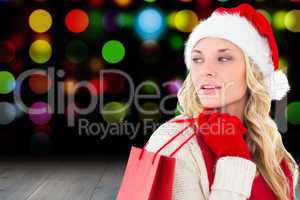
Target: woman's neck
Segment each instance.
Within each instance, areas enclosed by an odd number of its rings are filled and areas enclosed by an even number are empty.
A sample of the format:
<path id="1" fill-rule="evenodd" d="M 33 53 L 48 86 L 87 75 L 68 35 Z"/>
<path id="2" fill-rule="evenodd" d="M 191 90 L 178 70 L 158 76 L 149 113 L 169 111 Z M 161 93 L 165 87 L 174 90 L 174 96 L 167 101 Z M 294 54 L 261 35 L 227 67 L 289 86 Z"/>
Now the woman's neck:
<path id="1" fill-rule="evenodd" d="M 243 120 L 243 113 L 245 106 L 245 104 L 241 101 L 237 102 L 234 102 L 225 106 L 220 108 L 220 112 L 225 112 L 231 115 L 237 116 L 242 122 Z"/>
<path id="2" fill-rule="evenodd" d="M 219 107 L 212 110 L 217 111 L 223 113 L 227 113 L 231 115 L 237 116 L 242 122 L 244 118 L 243 115 L 244 110 L 246 103 L 246 98 L 242 98 L 238 100 L 230 103 L 222 107 Z"/>

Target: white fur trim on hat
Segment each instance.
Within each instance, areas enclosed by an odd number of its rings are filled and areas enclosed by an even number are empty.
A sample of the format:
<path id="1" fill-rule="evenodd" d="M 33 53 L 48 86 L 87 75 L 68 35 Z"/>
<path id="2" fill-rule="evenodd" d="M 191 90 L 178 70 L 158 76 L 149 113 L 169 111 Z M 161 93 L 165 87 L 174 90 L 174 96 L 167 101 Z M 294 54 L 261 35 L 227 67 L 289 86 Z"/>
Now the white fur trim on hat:
<path id="1" fill-rule="evenodd" d="M 276 100 L 281 100 L 286 94 L 290 89 L 290 88 L 287 77 L 286 76 L 281 70 L 277 70 L 273 72 L 269 75 L 270 76 L 265 77 L 265 81 L 270 91 L 270 93 L 271 99 Z"/>

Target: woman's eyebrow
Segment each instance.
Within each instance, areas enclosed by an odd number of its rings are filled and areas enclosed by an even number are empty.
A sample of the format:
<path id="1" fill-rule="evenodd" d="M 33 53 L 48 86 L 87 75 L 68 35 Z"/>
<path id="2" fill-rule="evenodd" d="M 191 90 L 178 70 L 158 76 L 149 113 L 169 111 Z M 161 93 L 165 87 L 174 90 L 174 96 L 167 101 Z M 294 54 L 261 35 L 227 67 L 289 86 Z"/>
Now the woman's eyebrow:
<path id="1" fill-rule="evenodd" d="M 216 51 L 220 52 L 223 52 L 233 50 L 228 48 L 224 48 L 223 49 L 219 49 Z M 202 54 L 202 51 L 200 50 L 195 49 L 195 50 L 192 51 L 194 52 L 198 52 L 196 53 Z"/>
<path id="2" fill-rule="evenodd" d="M 225 48 L 223 49 L 219 49 L 218 52 L 223 52 L 232 50 L 233 49 Z"/>

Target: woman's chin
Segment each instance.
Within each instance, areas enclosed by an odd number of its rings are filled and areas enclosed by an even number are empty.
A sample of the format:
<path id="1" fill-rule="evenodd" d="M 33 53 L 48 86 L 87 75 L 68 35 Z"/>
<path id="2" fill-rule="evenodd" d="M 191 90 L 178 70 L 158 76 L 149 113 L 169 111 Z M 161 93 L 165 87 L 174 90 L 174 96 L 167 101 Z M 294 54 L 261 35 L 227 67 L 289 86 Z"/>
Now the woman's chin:
<path id="1" fill-rule="evenodd" d="M 207 100 L 209 101 L 202 100 L 204 101 L 201 101 L 202 106 L 206 108 L 220 108 L 221 107 L 221 103 L 219 101 Z"/>

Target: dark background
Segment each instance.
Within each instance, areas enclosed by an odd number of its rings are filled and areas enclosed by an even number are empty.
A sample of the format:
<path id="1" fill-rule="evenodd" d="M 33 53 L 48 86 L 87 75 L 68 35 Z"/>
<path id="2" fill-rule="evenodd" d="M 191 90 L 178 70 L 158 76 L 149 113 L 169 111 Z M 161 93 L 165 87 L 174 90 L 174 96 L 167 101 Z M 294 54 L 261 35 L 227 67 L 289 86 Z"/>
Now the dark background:
<path id="1" fill-rule="evenodd" d="M 285 17 L 275 17 L 281 11 L 287 12 L 300 7 L 300 2 L 283 0 L 270 1 L 220 1 L 204 0 L 200 1 L 160 0 L 152 2 L 142 1 L 132 1 L 124 8 L 114 1 L 100 1 L 100 5 L 94 5 L 92 1 L 69 0 L 61 1 L 10 1 L 0 0 L 0 53 L 0 71 L 8 71 L 16 78 L 25 70 L 38 68 L 43 69 L 52 68 L 56 71 L 63 69 L 66 75 L 62 78 L 56 76 L 52 86 L 55 94 L 57 93 L 58 82 L 62 82 L 70 78 L 77 80 L 86 80 L 91 81 L 99 71 L 91 71 L 88 66 L 90 59 L 95 58 L 104 65 L 100 69 L 119 69 L 129 74 L 137 85 L 148 79 L 154 81 L 161 90 L 163 96 L 172 93 L 161 84 L 167 81 L 176 80 L 180 83 L 185 79 L 186 70 L 183 60 L 183 43 L 187 38 L 189 32 L 183 32 L 166 24 L 164 32 L 156 39 L 155 48 L 143 48 L 144 41 L 135 31 L 136 24 L 132 23 L 127 26 L 114 27 L 114 16 L 104 17 L 106 13 L 128 14 L 134 22 L 137 17 L 138 13 L 149 7 L 154 7 L 161 13 L 165 22 L 172 12 L 188 9 L 196 13 L 199 19 L 207 17 L 217 6 L 232 7 L 244 2 L 250 3 L 257 9 L 265 10 L 269 14 L 279 48 L 280 56 L 282 60 L 281 67 L 286 71 L 292 88 L 287 97 L 288 103 L 286 107 L 288 131 L 282 134 L 285 146 L 299 162 L 300 157 L 299 134 L 299 87 L 299 45 L 300 33 L 291 31 L 286 28 L 279 29 L 275 24 Z M 141 133 L 131 141 L 126 135 L 119 136 L 111 135 L 102 140 L 97 136 L 78 135 L 77 120 L 81 118 L 85 118 L 92 122 L 108 124 L 103 117 L 98 109 L 87 115 L 76 116 L 75 127 L 67 127 L 67 114 L 58 114 L 55 106 L 50 121 L 42 125 L 38 125 L 32 122 L 28 114 L 24 113 L 18 114 L 9 124 L 0 124 L 0 151 L 2 155 L 30 155 L 93 154 L 103 153 L 128 154 L 131 145 L 142 146 L 149 137 L 153 131 L 149 130 L 145 135 Z M 85 31 L 78 33 L 73 33 L 66 28 L 65 17 L 73 9 L 81 9 L 87 13 L 96 12 L 102 19 L 96 23 L 96 28 L 92 28 L 90 24 Z M 120 77 L 108 77 L 108 90 L 103 92 L 104 104 L 112 102 L 123 102 L 128 98 L 128 84 L 124 83 Z M 51 41 L 52 53 L 51 57 L 47 62 L 40 64 L 34 62 L 29 55 L 29 47 L 37 38 L 46 36 Z M 46 9 L 52 17 L 52 25 L 49 30 L 44 33 L 34 32 L 29 26 L 28 21 L 30 14 L 37 9 Z M 113 39 L 120 41 L 125 46 L 125 57 L 119 62 L 114 64 L 106 62 L 101 53 L 101 49 L 104 43 Z M 66 57 L 67 45 L 74 40 L 81 40 L 88 49 L 86 58 L 78 63 L 73 63 Z M 29 106 L 35 102 L 47 100 L 47 92 L 43 94 L 34 93 L 26 80 L 21 86 L 21 95 L 25 104 Z M 166 114 L 162 113 L 152 116 L 146 116 L 156 123 L 161 123 L 175 115 L 177 99 L 173 98 L 166 102 L 168 108 L 174 110 L 173 114 Z M 136 124 L 141 123 L 143 118 L 135 107 L 131 105 L 128 112 L 123 120 Z M 76 90 L 76 104 L 82 107 L 86 106 L 90 99 L 90 93 L 84 89 Z M 161 99 L 143 99 L 140 104 L 146 103 L 144 107 L 155 108 L 159 105 Z M 0 94 L 0 102 L 7 102 L 15 105 L 13 93 Z M 13 56 L 8 52 L 6 41 L 14 46 Z M 10 114 L 6 109 L 0 111 L 0 120 Z M 80 49 L 72 50 L 74 58 L 81 56 Z M 170 38 L 179 39 L 175 46 L 171 45 Z M 297 27 L 300 22 L 300 16 L 295 17 Z M 104 24 L 109 24 L 108 28 L 104 28 Z M 274 109 L 274 101 L 271 108 Z M 151 92 L 145 90 L 146 94 Z"/>

